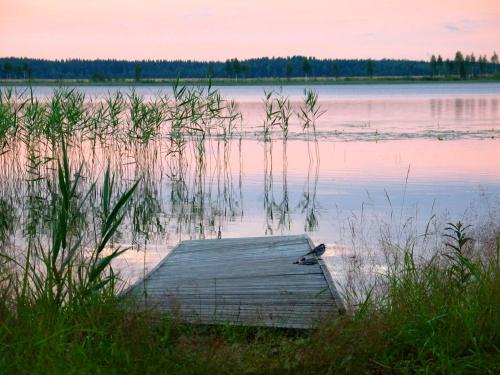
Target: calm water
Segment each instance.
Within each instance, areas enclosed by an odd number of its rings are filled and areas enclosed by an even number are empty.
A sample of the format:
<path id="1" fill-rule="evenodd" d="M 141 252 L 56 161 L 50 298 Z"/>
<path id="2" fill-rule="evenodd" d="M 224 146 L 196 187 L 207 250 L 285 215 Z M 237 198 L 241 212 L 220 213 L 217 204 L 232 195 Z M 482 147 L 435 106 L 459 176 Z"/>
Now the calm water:
<path id="1" fill-rule="evenodd" d="M 321 105 L 326 112 L 318 121 L 318 133 L 320 137 L 328 138 L 334 135 L 337 140 L 380 140 L 384 139 L 419 138 L 444 139 L 500 137 L 500 83 L 450 83 L 446 84 L 402 84 L 380 85 L 325 85 L 311 86 L 318 93 Z M 305 87 L 301 86 L 224 86 L 216 88 L 226 97 L 237 100 L 244 117 L 244 129 L 250 135 L 261 127 L 264 116 L 263 106 L 264 92 L 278 91 L 289 97 L 296 106 L 301 101 Z M 111 86 L 83 86 L 75 89 L 85 92 L 88 98 L 98 98 L 117 91 L 130 92 L 132 88 Z M 134 90 L 147 98 L 159 93 L 172 93 L 168 87 L 148 86 L 138 86 Z M 54 87 L 35 87 L 34 94 L 39 97 L 48 97 L 53 93 Z M 291 125 L 292 129 L 301 134 L 300 124 L 296 118 L 292 118 Z M 16 90 L 22 91 L 23 87 Z"/>
<path id="2" fill-rule="evenodd" d="M 170 173 L 168 159 L 163 153 L 153 160 L 148 156 L 133 150 L 112 151 L 123 177 L 133 181 L 138 169 L 149 170 L 147 190 L 142 204 L 153 209 L 156 225 L 150 225 L 148 235 L 137 240 L 139 251 L 129 251 L 122 266 L 127 275 L 138 277 L 145 269 L 153 266 L 179 241 L 187 239 L 254 236 L 309 233 L 315 243 L 327 243 L 327 259 L 331 267 L 352 248 L 374 245 L 385 225 L 390 226 L 394 240 L 401 240 L 409 232 L 420 235 L 431 217 L 443 222 L 461 219 L 470 220 L 489 214 L 495 214 L 500 204 L 500 84 L 486 84 L 443 84 L 316 86 L 322 108 L 327 111 L 317 123 L 318 143 L 305 140 L 298 120 L 293 118 L 289 140 L 285 145 L 281 139 L 265 143 L 256 136 L 264 120 L 264 90 L 280 90 L 292 100 L 295 109 L 301 99 L 304 87 L 220 87 L 222 94 L 237 101 L 243 114 L 242 137 L 224 144 L 215 140 L 209 140 L 206 167 L 202 174 L 192 166 L 185 169 L 182 187 Z M 97 98 L 109 92 L 129 89 L 113 87 L 78 87 L 90 97 Z M 140 87 L 135 90 L 147 97 L 169 89 L 154 87 Z M 93 167 L 97 179 L 102 172 L 103 159 L 109 158 L 109 149 L 97 157 L 99 167 Z M 35 87 L 35 95 L 42 97 L 51 95 L 51 87 Z"/>

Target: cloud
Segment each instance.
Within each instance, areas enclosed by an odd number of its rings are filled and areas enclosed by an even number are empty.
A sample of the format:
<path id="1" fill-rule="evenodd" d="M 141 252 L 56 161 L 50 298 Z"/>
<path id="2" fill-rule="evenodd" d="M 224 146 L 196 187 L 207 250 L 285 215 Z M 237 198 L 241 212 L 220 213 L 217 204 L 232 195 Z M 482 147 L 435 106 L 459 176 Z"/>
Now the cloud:
<path id="1" fill-rule="evenodd" d="M 480 18 L 474 19 L 467 18 L 463 18 L 459 20 L 444 23 L 442 26 L 449 31 L 454 33 L 461 32 L 473 32 L 478 30 L 482 28 L 489 23 L 489 19 L 484 17 Z"/>
<path id="2" fill-rule="evenodd" d="M 443 25 L 445 29 L 446 29 L 451 32 L 459 32 L 463 31 L 457 24 L 451 23 L 447 23 Z"/>

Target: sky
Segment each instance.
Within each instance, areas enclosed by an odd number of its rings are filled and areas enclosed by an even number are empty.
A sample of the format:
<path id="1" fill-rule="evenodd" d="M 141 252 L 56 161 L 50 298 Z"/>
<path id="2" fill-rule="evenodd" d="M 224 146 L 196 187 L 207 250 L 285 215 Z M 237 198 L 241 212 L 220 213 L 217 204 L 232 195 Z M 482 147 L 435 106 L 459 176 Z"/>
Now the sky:
<path id="1" fill-rule="evenodd" d="M 324 58 L 390 58 L 427 59 L 433 54 L 440 54 L 444 57 L 453 57 L 456 50 L 477 55 L 487 54 L 489 58 L 495 50 L 500 54 L 500 0 L 280 0 L 208 0 L 0 0 L 0 57 L 8 56 L 59 59 L 67 58 L 168 59 L 220 60 L 235 57 L 243 59 L 252 57 L 302 55 Z"/>

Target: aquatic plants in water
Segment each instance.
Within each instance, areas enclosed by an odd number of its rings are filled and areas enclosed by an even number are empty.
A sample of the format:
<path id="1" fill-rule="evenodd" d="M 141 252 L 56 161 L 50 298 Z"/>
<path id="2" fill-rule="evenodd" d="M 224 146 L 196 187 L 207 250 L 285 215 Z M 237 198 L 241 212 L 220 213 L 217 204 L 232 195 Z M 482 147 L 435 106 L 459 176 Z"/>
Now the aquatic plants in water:
<path id="1" fill-rule="evenodd" d="M 113 190 L 113 179 L 110 175 L 109 165 L 106 170 L 101 195 L 100 219 L 94 216 L 94 226 L 89 226 L 81 212 L 90 207 L 89 199 L 95 192 L 95 182 L 86 191 L 81 188 L 82 166 L 75 170 L 71 169 L 64 137 L 61 136 L 59 145 L 61 155 L 57 162 L 55 181 L 45 180 L 48 187 L 48 201 L 46 206 L 34 205 L 28 206 L 29 216 L 33 220 L 37 215 L 46 218 L 47 226 L 39 222 L 27 227 L 28 246 L 22 253 L 9 254 L 2 249 L 0 256 L 11 271 L 7 278 L 9 288 L 13 288 L 18 299 L 46 304 L 55 308 L 60 308 L 67 304 L 82 303 L 96 293 L 115 293 L 116 276 L 111 266 L 111 262 L 126 250 L 110 245 L 126 213 L 125 207 L 137 186 L 139 181 L 119 197 L 115 196 Z M 92 228 L 97 229 L 91 236 Z M 9 218 L 2 215 L 4 221 Z"/>

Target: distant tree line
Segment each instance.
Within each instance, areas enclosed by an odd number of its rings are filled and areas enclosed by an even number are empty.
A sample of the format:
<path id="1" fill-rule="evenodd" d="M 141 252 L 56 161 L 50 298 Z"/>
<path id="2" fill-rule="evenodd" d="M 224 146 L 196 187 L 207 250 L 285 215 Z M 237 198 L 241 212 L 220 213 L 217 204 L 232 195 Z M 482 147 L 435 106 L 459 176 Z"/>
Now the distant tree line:
<path id="1" fill-rule="evenodd" d="M 497 73 L 498 57 L 495 52 L 489 59 L 485 56 L 464 55 L 459 50 L 453 59 L 443 59 L 440 55 L 431 57 L 430 61 L 384 59 L 380 60 L 364 59 L 318 59 L 310 57 L 298 56 L 282 58 L 254 58 L 241 61 L 235 58 L 224 61 L 156 60 L 131 61 L 125 60 L 91 60 L 79 59 L 53 60 L 9 57 L 0 58 L 0 79 L 91 79 L 97 81 L 104 81 L 114 79 L 134 79 L 138 82 L 142 79 L 167 78 L 203 78 L 207 77 L 218 78 L 259 78 L 330 77 L 336 78 L 345 77 L 401 76 L 458 77 L 463 79 Z"/>
<path id="2" fill-rule="evenodd" d="M 489 61 L 486 55 L 480 55 L 476 58 L 473 53 L 464 56 L 461 51 L 457 51 L 455 55 L 454 59 L 449 59 L 443 60 L 440 54 L 439 56 L 432 55 L 429 63 L 430 67 L 430 77 L 449 76 L 458 76 L 462 79 L 487 75 L 488 74 L 496 74 L 499 61 L 498 54 L 494 52 Z"/>

